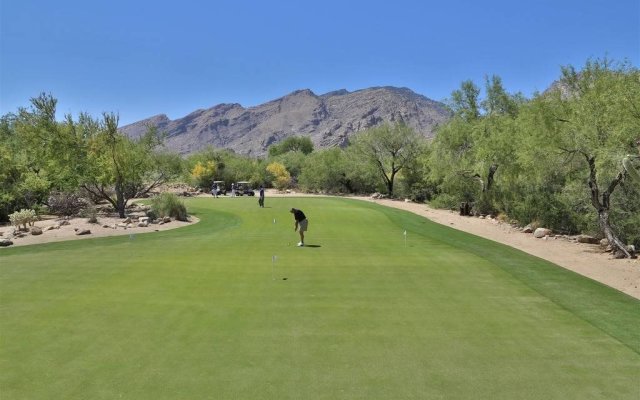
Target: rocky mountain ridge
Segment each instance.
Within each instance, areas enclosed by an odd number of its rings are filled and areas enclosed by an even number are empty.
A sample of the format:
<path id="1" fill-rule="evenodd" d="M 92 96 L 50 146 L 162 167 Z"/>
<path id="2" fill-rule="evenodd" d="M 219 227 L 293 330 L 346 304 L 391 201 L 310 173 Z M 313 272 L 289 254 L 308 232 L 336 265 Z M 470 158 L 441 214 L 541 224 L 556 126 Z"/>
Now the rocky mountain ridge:
<path id="1" fill-rule="evenodd" d="M 247 109 L 238 104 L 220 104 L 208 109 L 197 110 L 184 117 L 173 120 L 162 114 L 122 127 L 121 131 L 135 139 L 145 132 L 148 126 L 154 126 L 167 135 L 165 145 L 171 150 L 183 154 L 190 154 L 211 145 L 217 148 L 231 149 L 238 153 L 253 156 L 265 155 L 269 146 L 291 136 L 309 136 L 317 149 L 345 145 L 350 137 L 358 132 L 385 123 L 403 122 L 427 138 L 432 137 L 436 127 L 450 119 L 450 113 L 443 104 L 418 94 L 407 88 L 387 87 L 375 87 L 351 92 L 344 89 L 318 95 L 308 89 L 298 90 L 280 98 Z"/>

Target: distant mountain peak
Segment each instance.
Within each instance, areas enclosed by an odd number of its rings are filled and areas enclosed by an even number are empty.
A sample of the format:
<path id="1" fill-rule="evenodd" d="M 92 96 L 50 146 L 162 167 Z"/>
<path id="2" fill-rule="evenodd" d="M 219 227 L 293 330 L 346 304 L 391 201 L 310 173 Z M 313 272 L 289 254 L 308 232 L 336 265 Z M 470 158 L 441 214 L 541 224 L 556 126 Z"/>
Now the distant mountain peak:
<path id="1" fill-rule="evenodd" d="M 247 109 L 236 103 L 216 105 L 208 109 L 195 110 L 186 116 L 172 121 L 166 115 L 162 114 L 122 127 L 121 131 L 132 137 L 139 137 L 151 124 L 167 134 L 166 147 L 183 155 L 196 152 L 208 146 L 231 149 L 238 153 L 259 156 L 266 154 L 268 146 L 291 136 L 309 136 L 317 149 L 345 145 L 349 137 L 359 132 L 381 124 L 402 121 L 427 138 L 432 137 L 436 127 L 451 118 L 449 112 L 443 104 L 416 93 L 407 87 L 382 86 L 350 91 L 343 89 L 329 92 L 319 96 L 309 89 L 300 89 L 274 100 Z"/>

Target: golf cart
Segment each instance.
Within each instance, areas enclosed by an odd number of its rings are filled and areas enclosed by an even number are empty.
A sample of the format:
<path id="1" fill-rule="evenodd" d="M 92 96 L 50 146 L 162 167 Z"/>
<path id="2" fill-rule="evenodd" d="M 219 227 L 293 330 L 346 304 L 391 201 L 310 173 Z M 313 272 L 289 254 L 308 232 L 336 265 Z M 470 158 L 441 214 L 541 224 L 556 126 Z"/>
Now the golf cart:
<path id="1" fill-rule="evenodd" d="M 213 187 L 216 187 L 217 185 L 217 195 L 226 195 L 226 191 L 225 182 L 223 181 L 213 181 L 212 190 L 212 195 L 213 193 Z"/>
<path id="2" fill-rule="evenodd" d="M 247 181 L 240 181 L 235 184 L 236 195 L 239 196 L 247 195 L 248 196 L 254 196 L 255 194 L 254 190 L 252 189 L 251 188 L 251 183 Z"/>

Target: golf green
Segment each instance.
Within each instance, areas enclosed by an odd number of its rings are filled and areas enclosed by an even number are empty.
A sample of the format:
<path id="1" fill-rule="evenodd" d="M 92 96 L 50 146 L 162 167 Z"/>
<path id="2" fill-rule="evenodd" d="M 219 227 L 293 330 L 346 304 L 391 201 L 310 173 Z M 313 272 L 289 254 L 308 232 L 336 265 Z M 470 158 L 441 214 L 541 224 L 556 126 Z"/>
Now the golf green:
<path id="1" fill-rule="evenodd" d="M 438 225 L 413 214 L 356 200 L 333 198 L 267 198 L 265 209 L 258 207 L 256 198 L 199 198 L 186 200 L 187 209 L 202 221 L 184 228 L 144 234 L 0 249 L 0 397 L 6 399 L 524 399 L 638 399 L 640 395 L 640 302 L 610 288 L 512 248 Z M 290 207 L 301 208 L 310 220 L 305 247 L 299 247 Z"/>

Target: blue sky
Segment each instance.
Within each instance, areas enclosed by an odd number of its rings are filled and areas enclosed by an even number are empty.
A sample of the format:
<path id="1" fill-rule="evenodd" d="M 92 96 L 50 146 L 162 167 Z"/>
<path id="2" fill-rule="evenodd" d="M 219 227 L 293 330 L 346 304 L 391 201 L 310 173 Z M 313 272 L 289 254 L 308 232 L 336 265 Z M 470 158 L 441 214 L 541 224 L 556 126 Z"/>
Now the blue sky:
<path id="1" fill-rule="evenodd" d="M 206 1 L 66 1 L 0 0 L 0 115 L 29 105 L 29 99 L 44 91 L 57 98 L 59 119 L 67 112 L 75 116 L 83 110 L 97 117 L 104 111 L 118 112 L 122 126 L 163 112 L 174 120 L 195 110 L 226 102 L 253 106 L 306 87 L 318 94 L 344 88 L 351 90 L 383 85 L 404 86 L 435 100 L 443 100 L 465 80 L 470 79 L 483 87 L 485 75 L 499 75 L 510 92 L 520 91 L 528 96 L 559 78 L 561 65 L 582 66 L 588 58 L 628 59 L 634 66 L 640 65 L 640 0 L 442 1 L 377 0 L 269 1 L 217 0 Z"/>

